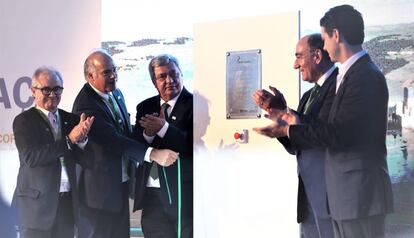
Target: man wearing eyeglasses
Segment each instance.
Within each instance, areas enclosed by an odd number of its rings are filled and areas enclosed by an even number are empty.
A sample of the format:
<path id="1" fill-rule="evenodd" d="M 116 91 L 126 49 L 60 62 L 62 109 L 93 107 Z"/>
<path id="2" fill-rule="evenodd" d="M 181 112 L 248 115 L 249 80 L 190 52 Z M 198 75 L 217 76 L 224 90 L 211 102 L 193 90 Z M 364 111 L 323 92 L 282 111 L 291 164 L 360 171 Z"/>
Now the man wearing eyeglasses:
<path id="1" fill-rule="evenodd" d="M 35 72 L 32 78 L 32 85 L 31 89 L 35 100 L 35 106 L 20 114 L 14 119 L 13 128 L 17 148 L 19 153 L 20 165 L 13 201 L 13 206 L 17 206 L 20 238 L 73 238 L 77 207 L 77 192 L 75 170 L 75 162 L 82 160 L 80 153 L 87 143 L 87 134 L 94 120 L 93 116 L 86 118 L 83 113 L 80 118 L 76 115 L 57 108 L 63 91 L 63 79 L 59 72 L 49 67 L 40 67 Z"/>
<path id="2" fill-rule="evenodd" d="M 79 180 L 80 185 L 80 207 L 79 238 L 130 238 L 128 187 L 131 180 L 130 165 L 134 168 L 145 161 L 150 162 L 154 161 L 162 166 L 169 166 L 174 163 L 178 155 L 175 151 L 164 149 L 156 149 L 132 139 L 132 130 L 129 120 L 129 115 L 126 109 L 124 98 L 120 90 L 116 88 L 117 76 L 117 68 L 111 56 L 103 50 L 97 50 L 88 56 L 84 64 L 84 75 L 87 82 L 80 91 L 73 105 L 73 111 L 78 114 L 83 113 L 95 116 L 95 121 L 90 133 L 90 141 L 86 150 L 86 157 L 83 162 Z"/>
<path id="3" fill-rule="evenodd" d="M 156 148 L 167 148 L 179 152 L 180 156 L 179 161 L 166 169 L 153 163 L 145 163 L 137 168 L 134 210 L 143 209 L 141 221 L 143 232 L 146 238 L 173 238 L 180 237 L 185 238 L 193 237 L 193 95 L 184 88 L 182 78 L 182 73 L 177 59 L 170 55 L 158 55 L 149 62 L 149 71 L 153 85 L 158 90 L 158 95 L 147 99 L 137 105 L 136 122 L 133 135 L 140 141 Z"/>

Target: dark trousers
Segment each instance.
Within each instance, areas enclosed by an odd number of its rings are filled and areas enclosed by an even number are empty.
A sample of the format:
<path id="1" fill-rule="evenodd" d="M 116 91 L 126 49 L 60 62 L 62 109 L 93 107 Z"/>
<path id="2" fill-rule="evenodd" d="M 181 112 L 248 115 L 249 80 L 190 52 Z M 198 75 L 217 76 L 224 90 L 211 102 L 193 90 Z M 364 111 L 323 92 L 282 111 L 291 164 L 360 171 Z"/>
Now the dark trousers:
<path id="1" fill-rule="evenodd" d="M 164 204 L 162 201 L 162 191 L 158 188 L 147 188 L 145 193 L 144 202 L 141 220 L 142 229 L 144 234 L 145 238 L 177 238 L 178 223 L 177 218 L 177 211 L 172 211 L 168 204 Z M 192 213 L 192 209 L 189 213 L 186 209 L 182 214 L 181 231 L 181 238 L 193 238 Z M 183 197 L 183 205 L 186 201 Z"/>
<path id="2" fill-rule="evenodd" d="M 385 214 L 373 216 L 363 218 L 347 220 L 333 220 L 333 224 L 334 228 L 335 238 L 381 238 L 385 237 Z"/>
<path id="3" fill-rule="evenodd" d="M 123 185 L 123 203 L 122 208 L 120 212 L 112 212 L 99 209 L 90 208 L 82 204 L 80 208 L 80 213 L 78 229 L 78 238 L 130 238 L 130 221 L 129 212 L 128 189 L 128 184 L 126 181 Z"/>
<path id="4" fill-rule="evenodd" d="M 74 219 L 73 212 L 72 197 L 70 192 L 68 193 L 61 193 L 59 196 L 59 200 L 57 212 L 55 220 L 53 225 L 50 230 L 39 230 L 26 228 L 22 227 L 19 232 L 20 234 L 20 238 L 74 238 Z M 40 217 L 43 214 L 39 214 Z"/>

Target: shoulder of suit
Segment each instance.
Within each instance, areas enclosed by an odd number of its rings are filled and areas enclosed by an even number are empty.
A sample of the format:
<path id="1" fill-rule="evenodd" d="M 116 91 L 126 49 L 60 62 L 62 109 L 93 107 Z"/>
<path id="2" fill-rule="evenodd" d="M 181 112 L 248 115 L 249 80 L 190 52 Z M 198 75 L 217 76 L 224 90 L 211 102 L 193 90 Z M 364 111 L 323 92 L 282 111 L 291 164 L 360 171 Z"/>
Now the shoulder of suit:
<path id="1" fill-rule="evenodd" d="M 38 113 L 36 108 L 35 107 L 31 107 L 31 108 L 27 110 L 22 112 L 15 117 L 15 120 L 21 118 L 27 117 L 31 117 L 35 114 L 33 113 Z"/>
<path id="2" fill-rule="evenodd" d="M 68 112 L 62 109 L 58 109 L 59 111 L 59 115 L 64 118 L 78 118 L 79 116 L 73 113 L 69 112 Z"/>
<path id="3" fill-rule="evenodd" d="M 193 101 L 193 94 L 188 91 L 184 88 L 183 87 L 183 91 L 181 93 L 180 97 L 179 97 L 177 102 L 182 100 L 187 101 L 192 103 Z"/>

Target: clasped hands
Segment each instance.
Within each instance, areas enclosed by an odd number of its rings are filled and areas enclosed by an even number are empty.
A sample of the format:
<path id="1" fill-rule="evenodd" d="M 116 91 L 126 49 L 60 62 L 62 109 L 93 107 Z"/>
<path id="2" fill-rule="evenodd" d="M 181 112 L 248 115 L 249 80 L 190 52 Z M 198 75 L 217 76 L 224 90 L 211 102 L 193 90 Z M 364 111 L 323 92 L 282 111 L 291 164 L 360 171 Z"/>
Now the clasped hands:
<path id="1" fill-rule="evenodd" d="M 255 91 L 252 97 L 257 106 L 268 112 L 264 116 L 272 121 L 272 123 L 264 127 L 257 127 L 253 128 L 254 131 L 260 134 L 271 138 L 287 136 L 289 124 L 290 125 L 298 124 L 299 120 L 298 116 L 289 109 L 286 104 L 283 94 L 274 87 L 270 86 L 269 85 L 269 89 L 273 92 L 270 92 L 264 89 Z"/>
<path id="2" fill-rule="evenodd" d="M 166 122 L 164 112 L 161 108 L 159 115 L 158 113 L 147 114 L 139 119 L 139 123 L 144 129 L 145 135 L 150 136 L 155 136 L 157 132 L 159 132 Z M 173 151 L 169 149 L 153 149 L 150 155 L 150 159 L 158 164 L 162 166 L 167 167 L 173 164 L 177 160 L 179 153 Z"/>
<path id="3" fill-rule="evenodd" d="M 157 132 L 159 132 L 166 122 L 164 113 L 162 109 L 161 108 L 159 115 L 158 114 L 158 113 L 147 114 L 144 116 L 140 118 L 139 123 L 144 129 L 144 131 L 145 135 L 150 136 L 155 136 Z"/>
<path id="4" fill-rule="evenodd" d="M 88 117 L 83 113 L 82 113 L 80 117 L 80 121 L 79 122 L 71 131 L 68 136 L 68 137 L 72 144 L 76 144 L 77 143 L 85 140 L 94 121 L 94 116 Z"/>

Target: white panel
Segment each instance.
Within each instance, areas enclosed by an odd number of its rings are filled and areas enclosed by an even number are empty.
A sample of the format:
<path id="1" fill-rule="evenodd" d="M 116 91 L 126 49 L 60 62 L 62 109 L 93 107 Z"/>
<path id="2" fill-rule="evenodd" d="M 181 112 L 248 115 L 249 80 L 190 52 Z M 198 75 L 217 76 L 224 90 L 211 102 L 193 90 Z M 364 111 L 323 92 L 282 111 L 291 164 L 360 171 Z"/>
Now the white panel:
<path id="1" fill-rule="evenodd" d="M 298 104 L 299 75 L 293 68 L 295 47 L 299 34 L 299 14 L 297 12 L 196 24 L 194 30 L 194 80 L 195 102 L 194 111 L 195 173 L 195 237 L 298 237 L 298 226 L 296 222 L 297 178 L 295 157 L 287 154 L 277 140 L 264 137 L 253 132 L 251 128 L 266 125 L 270 122 L 266 119 L 226 119 L 226 52 L 258 49 L 262 49 L 262 87 L 267 88 L 269 84 L 275 86 L 283 92 L 290 107 Z M 249 130 L 249 143 L 230 145 L 235 142 L 234 133 L 243 129 Z"/>
<path id="2" fill-rule="evenodd" d="M 100 0 L 73 0 L 69 1 L 61 0 L 1 0 L 0 7 L 0 77 L 4 79 L 11 108 L 6 108 L 4 103 L 0 103 L 0 135 L 12 135 L 12 122 L 15 116 L 28 107 L 21 108 L 14 98 L 15 94 L 21 101 L 27 102 L 31 94 L 27 84 L 22 84 L 19 90 L 13 91 L 17 80 L 22 77 L 31 77 L 34 71 L 38 66 L 45 65 L 53 66 L 63 74 L 64 80 L 64 90 L 60 107 L 71 112 L 73 101 L 85 81 L 83 75 L 83 62 L 92 48 L 100 47 L 100 40 L 101 4 Z M 13 142 L 0 140 L 0 191 L 6 199 L 10 200 L 16 181 L 18 165 L 18 156 Z M 1 92 L 0 97 L 5 97 Z"/>

